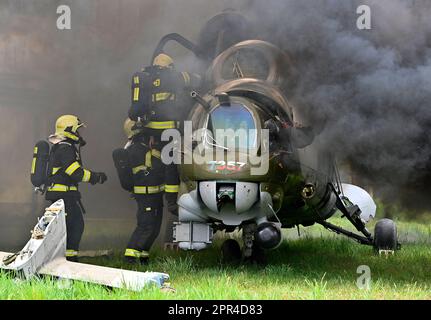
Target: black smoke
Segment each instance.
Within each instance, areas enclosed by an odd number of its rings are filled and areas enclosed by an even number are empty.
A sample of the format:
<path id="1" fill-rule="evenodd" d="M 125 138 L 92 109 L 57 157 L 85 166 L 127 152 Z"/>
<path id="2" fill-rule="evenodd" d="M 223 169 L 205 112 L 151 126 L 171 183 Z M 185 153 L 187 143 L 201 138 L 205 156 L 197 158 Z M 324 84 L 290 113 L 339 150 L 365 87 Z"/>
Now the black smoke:
<path id="1" fill-rule="evenodd" d="M 401 202 L 410 206 L 429 209 L 431 154 L 431 2 L 424 0 L 394 0 L 340 1 L 330 0 L 308 1 L 271 0 L 267 1 L 251 1 L 249 7 L 251 20 L 261 38 L 270 40 L 291 54 L 299 75 L 296 81 L 287 92 L 290 98 L 312 124 L 325 122 L 325 130 L 321 133 L 325 138 L 327 148 L 335 152 L 339 159 L 349 162 L 356 173 L 366 185 L 370 183 L 378 188 L 380 195 L 391 201 Z M 367 4 L 371 10 L 371 30 L 360 30 L 355 26 L 359 16 L 356 12 L 357 6 Z"/>

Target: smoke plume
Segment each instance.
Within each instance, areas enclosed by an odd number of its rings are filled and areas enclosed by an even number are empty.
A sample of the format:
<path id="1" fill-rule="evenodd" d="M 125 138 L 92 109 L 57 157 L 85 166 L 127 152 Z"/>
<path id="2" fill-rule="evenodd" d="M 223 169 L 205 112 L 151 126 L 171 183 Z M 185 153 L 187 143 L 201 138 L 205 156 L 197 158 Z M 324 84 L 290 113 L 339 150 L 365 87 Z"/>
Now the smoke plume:
<path id="1" fill-rule="evenodd" d="M 402 200 L 406 204 L 417 206 L 430 206 L 426 201 L 430 190 L 426 182 L 430 176 L 431 150 L 430 138 L 431 128 L 431 18 L 431 2 L 424 0 L 411 1 L 404 0 L 334 1 L 289 1 L 272 0 L 264 2 L 254 0 L 250 7 L 250 15 L 260 37 L 270 40 L 291 54 L 299 75 L 292 92 L 286 92 L 311 123 L 325 122 L 325 130 L 321 133 L 325 138 L 327 148 L 335 152 L 339 159 L 349 161 L 356 175 L 378 187 L 383 196 L 393 201 Z M 362 4 L 368 5 L 371 10 L 371 30 L 360 30 L 355 26 L 359 15 L 355 11 Z"/>

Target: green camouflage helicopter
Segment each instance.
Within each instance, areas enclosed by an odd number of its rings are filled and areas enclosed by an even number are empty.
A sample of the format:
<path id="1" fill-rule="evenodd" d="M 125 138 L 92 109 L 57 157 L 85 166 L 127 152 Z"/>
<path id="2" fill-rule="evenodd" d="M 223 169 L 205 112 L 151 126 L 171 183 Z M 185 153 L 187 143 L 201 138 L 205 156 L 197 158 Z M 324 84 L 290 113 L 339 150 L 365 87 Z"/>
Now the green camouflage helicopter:
<path id="1" fill-rule="evenodd" d="M 275 249 L 283 240 L 281 229 L 317 224 L 379 250 L 395 251 L 399 247 L 395 223 L 387 218 L 377 222 L 373 235 L 365 226 L 375 215 L 376 206 L 370 195 L 362 188 L 341 182 L 334 157 L 323 146 L 320 134 L 323 128 L 297 125 L 304 120 L 284 94 L 295 71 L 289 56 L 274 45 L 265 41 L 247 38 L 244 18 L 233 12 L 225 12 L 211 19 L 203 29 L 197 45 L 177 34 L 169 34 L 162 39 L 153 55 L 161 52 L 168 41 L 176 41 L 193 52 L 206 68 L 204 85 L 200 92 L 190 92 L 194 102 L 187 119 L 190 125 L 184 129 L 184 140 L 191 139 L 183 144 L 180 168 L 182 185 L 182 191 L 178 200 L 179 216 L 174 228 L 174 240 L 182 250 L 201 250 L 210 245 L 216 231 L 232 232 L 238 229 L 242 231 L 243 246 L 233 239 L 226 240 L 222 248 L 223 256 L 227 259 L 262 259 L 264 250 Z M 338 210 L 356 227 L 356 234 L 326 221 Z M 210 39 L 216 43 L 215 50 L 208 49 Z M 230 34 L 228 30 L 235 30 L 235 34 Z"/>

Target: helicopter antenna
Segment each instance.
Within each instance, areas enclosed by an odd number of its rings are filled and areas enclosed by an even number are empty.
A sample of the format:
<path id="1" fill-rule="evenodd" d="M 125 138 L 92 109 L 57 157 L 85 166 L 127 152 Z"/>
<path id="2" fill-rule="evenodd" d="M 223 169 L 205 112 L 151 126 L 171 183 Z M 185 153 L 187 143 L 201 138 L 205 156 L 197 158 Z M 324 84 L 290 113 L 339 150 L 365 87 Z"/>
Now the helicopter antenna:
<path id="1" fill-rule="evenodd" d="M 282 224 L 275 211 L 271 205 L 271 204 L 268 203 L 268 206 L 277 220 L 280 225 L 282 225 Z"/>

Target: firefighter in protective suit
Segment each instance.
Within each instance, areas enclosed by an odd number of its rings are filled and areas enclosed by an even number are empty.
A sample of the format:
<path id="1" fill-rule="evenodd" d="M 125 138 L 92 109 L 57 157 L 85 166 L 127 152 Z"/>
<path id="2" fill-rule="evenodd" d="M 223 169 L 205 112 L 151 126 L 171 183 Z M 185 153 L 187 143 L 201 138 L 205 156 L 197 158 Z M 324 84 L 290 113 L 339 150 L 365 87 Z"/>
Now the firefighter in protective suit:
<path id="1" fill-rule="evenodd" d="M 46 200 L 53 202 L 63 198 L 65 205 L 67 234 L 66 257 L 69 261 L 77 261 L 79 246 L 84 229 L 84 221 L 83 216 L 84 210 L 81 201 L 81 196 L 77 186 L 81 182 L 88 182 L 93 185 L 99 183 L 103 184 L 107 179 L 106 174 L 101 172 L 94 172 L 84 168 L 83 167 L 80 154 L 80 149 L 85 143 L 78 130 L 85 125 L 75 115 L 63 115 L 56 120 L 55 133 L 48 138 L 49 142 L 53 145 L 49 154 L 47 178 Z"/>
<path id="2" fill-rule="evenodd" d="M 142 129 L 133 129 L 136 123 L 128 118 L 124 124 L 124 130 L 129 142 L 124 146 L 127 151 L 128 165 L 128 170 L 131 170 L 132 183 L 122 183 L 123 188 L 129 189 L 126 185 L 130 185 L 130 189 L 137 203 L 138 208 L 137 213 L 137 226 L 130 239 L 124 255 L 127 262 L 131 263 L 140 262 L 142 265 L 148 263 L 149 257 L 149 251 L 160 231 L 163 214 L 163 204 L 164 178 L 160 152 L 155 149 L 149 148 Z M 125 178 L 120 176 L 120 181 Z"/>
<path id="3" fill-rule="evenodd" d="M 143 127 L 143 138 L 150 149 L 156 148 L 158 151 L 162 151 L 164 146 L 170 142 L 161 140 L 162 132 L 166 129 L 180 129 L 180 122 L 185 116 L 188 111 L 187 105 L 194 105 L 190 101 L 190 93 L 192 89 L 200 86 L 201 80 L 199 75 L 176 71 L 172 58 L 162 52 L 154 58 L 153 65 L 145 68 L 140 72 L 134 74 L 132 80 L 132 99 L 131 106 L 129 110 L 129 118 L 137 122 L 137 126 Z M 176 202 L 179 189 L 179 178 L 177 166 L 173 164 L 165 164 L 159 168 L 153 168 L 153 172 L 161 170 L 154 175 L 160 176 L 164 176 L 164 191 L 168 207 L 168 211 L 175 215 L 179 214 Z"/>

